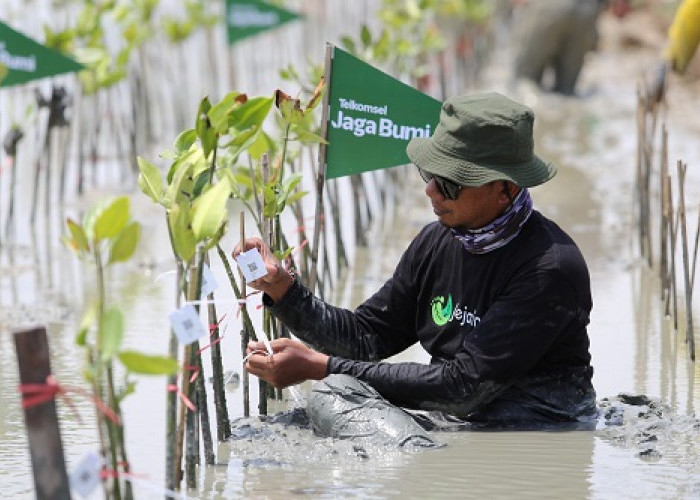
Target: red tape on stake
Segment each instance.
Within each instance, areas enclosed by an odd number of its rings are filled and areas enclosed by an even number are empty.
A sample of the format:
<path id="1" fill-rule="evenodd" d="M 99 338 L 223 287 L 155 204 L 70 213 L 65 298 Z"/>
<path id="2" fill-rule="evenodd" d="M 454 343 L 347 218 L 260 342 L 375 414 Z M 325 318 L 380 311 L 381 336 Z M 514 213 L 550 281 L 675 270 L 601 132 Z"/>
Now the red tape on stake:
<path id="1" fill-rule="evenodd" d="M 225 313 L 217 323 L 209 325 L 210 337 L 218 330 L 220 325 L 226 317 Z M 213 341 L 209 344 L 200 348 L 197 352 L 197 354 L 201 354 L 205 350 L 215 345 L 221 341 L 224 337 L 223 333 L 222 335 Z"/>
<path id="2" fill-rule="evenodd" d="M 192 402 L 175 384 L 167 385 L 167 391 L 177 393 L 183 402 L 191 411 L 196 412 L 197 410 L 196 406 Z"/>
<path id="3" fill-rule="evenodd" d="M 23 408 L 29 408 L 37 406 L 54 399 L 59 394 L 64 401 L 76 414 L 80 420 L 79 415 L 75 406 L 67 395 L 68 392 L 76 393 L 92 400 L 100 412 L 117 425 L 119 425 L 119 418 L 113 410 L 106 405 L 100 400 L 84 390 L 76 387 L 63 386 L 59 384 L 53 375 L 48 375 L 45 384 L 30 383 L 26 384 L 20 384 L 18 389 L 22 397 L 22 404 Z"/>

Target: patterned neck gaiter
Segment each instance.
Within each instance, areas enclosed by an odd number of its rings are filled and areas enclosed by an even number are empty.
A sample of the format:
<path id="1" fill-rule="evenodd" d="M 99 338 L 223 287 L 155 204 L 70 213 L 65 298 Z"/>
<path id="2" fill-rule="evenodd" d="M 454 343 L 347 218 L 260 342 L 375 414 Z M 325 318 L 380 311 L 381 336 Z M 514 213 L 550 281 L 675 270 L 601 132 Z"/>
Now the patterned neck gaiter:
<path id="1" fill-rule="evenodd" d="M 529 191 L 523 187 L 505 213 L 484 227 L 464 232 L 451 228 L 452 233 L 463 245 L 467 252 L 474 254 L 484 254 L 499 248 L 505 245 L 518 235 L 522 227 L 531 215 L 533 208 L 533 203 Z"/>

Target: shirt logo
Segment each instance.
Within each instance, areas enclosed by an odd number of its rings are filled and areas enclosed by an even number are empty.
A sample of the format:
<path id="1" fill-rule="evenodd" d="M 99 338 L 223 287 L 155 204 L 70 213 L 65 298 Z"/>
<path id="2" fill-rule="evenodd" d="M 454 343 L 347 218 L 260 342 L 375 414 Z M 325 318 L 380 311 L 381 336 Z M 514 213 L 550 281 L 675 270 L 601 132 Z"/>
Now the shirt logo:
<path id="1" fill-rule="evenodd" d="M 477 314 L 475 310 L 470 312 L 467 306 L 461 307 L 459 303 L 454 307 L 453 300 L 449 293 L 446 300 L 444 296 L 436 296 L 431 301 L 431 305 L 432 319 L 437 326 L 443 326 L 452 321 L 457 321 L 460 326 L 468 325 L 475 327 L 480 323 L 481 319 Z"/>
<path id="2" fill-rule="evenodd" d="M 434 323 L 438 326 L 443 326 L 451 319 L 453 310 L 452 298 L 449 294 L 446 305 L 444 296 L 437 296 L 432 299 L 431 303 L 432 315 Z"/>

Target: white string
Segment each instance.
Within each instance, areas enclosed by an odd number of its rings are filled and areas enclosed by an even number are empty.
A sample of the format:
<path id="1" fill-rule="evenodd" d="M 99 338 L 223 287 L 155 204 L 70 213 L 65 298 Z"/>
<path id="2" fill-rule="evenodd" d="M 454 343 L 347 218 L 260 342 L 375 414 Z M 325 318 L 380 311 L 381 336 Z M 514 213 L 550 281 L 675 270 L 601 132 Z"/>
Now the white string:
<path id="1" fill-rule="evenodd" d="M 178 273 L 177 272 L 177 270 L 168 270 L 170 271 L 166 271 L 160 274 L 155 277 L 153 282 L 156 283 L 161 279 L 166 276 L 169 275 Z"/>
<path id="2" fill-rule="evenodd" d="M 199 305 L 220 304 L 240 304 L 239 300 L 233 300 L 229 299 L 221 300 L 214 300 L 203 299 L 199 300 L 192 300 L 183 302 L 184 305 Z"/>
<path id="3" fill-rule="evenodd" d="M 263 329 L 262 331 L 261 329 L 261 339 L 267 350 L 270 356 L 274 354 L 274 352 L 266 334 Z"/>
<path id="4" fill-rule="evenodd" d="M 288 388 L 290 393 L 295 401 L 296 405 L 299 407 L 303 407 L 305 406 L 299 393 L 298 389 L 294 386 L 289 386 Z"/>
<path id="5" fill-rule="evenodd" d="M 139 485 L 154 492 L 161 494 L 165 494 L 166 498 L 171 498 L 177 500 L 185 500 L 189 498 L 188 496 L 163 487 L 145 480 L 139 479 L 130 475 L 123 478 L 126 480 L 132 483 L 132 484 Z"/>

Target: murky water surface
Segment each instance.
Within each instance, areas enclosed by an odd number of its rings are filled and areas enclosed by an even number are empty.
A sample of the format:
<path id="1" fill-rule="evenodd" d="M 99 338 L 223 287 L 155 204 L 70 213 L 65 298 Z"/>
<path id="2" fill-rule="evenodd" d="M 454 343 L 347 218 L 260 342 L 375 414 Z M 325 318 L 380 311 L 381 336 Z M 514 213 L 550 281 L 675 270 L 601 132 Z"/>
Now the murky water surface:
<path id="1" fill-rule="evenodd" d="M 657 277 L 639 262 L 634 221 L 635 131 L 635 80 L 653 59 L 653 51 L 628 54 L 611 47 L 590 57 L 581 86 L 590 95 L 574 100 L 540 94 L 525 86 L 513 90 L 504 86 L 505 59 L 496 58 L 479 87 L 500 90 L 536 108 L 539 154 L 560 166 L 555 181 L 533 190 L 536 207 L 570 231 L 589 262 L 594 294 L 594 309 L 590 329 L 596 388 L 600 399 L 624 393 L 649 395 L 663 405 L 662 418 L 648 408 L 629 407 L 627 424 L 588 432 L 495 432 L 443 433 L 435 437 L 447 446 L 429 452 L 364 448 L 314 437 L 308 429 L 249 421 L 251 433 L 217 446 L 217 466 L 200 468 L 200 490 L 192 496 L 204 498 L 285 498 L 296 495 L 330 498 L 588 498 L 603 499 L 636 498 L 675 499 L 700 497 L 700 429 L 693 417 L 700 403 L 700 368 L 689 362 L 684 341 L 664 316 Z M 34 237 L 22 230 L 16 244 L 3 246 L 1 255 L 0 321 L 2 326 L 0 376 L 4 388 L 0 400 L 0 489 L 2 498 L 32 498 L 32 478 L 19 401 L 12 329 L 42 321 L 49 329 L 53 369 L 64 386 L 80 386 L 82 358 L 73 341 L 80 310 L 94 283 L 58 240 L 57 229 L 45 228 Z M 128 319 L 126 345 L 157 354 L 167 351 L 168 315 L 174 304 L 172 265 L 161 213 L 140 195 L 134 196 L 134 212 L 144 227 L 144 238 L 135 266 L 115 268 L 108 278 L 112 288 L 110 298 L 119 303 Z M 372 229 L 369 248 L 354 248 L 355 263 L 332 299 L 350 308 L 377 289 L 392 270 L 405 245 L 432 216 L 417 175 L 407 169 L 410 179 L 395 213 Z M 158 378 L 140 378 L 137 391 L 124 405 L 131 468 L 138 473 L 137 498 L 163 498 L 155 487 L 163 482 L 165 381 Z M 688 210 L 690 220 L 695 220 L 700 193 L 698 169 L 700 121 L 683 110 L 698 105 L 698 86 L 676 84 L 669 109 L 672 160 L 683 157 L 691 163 L 686 197 L 694 203 Z M 90 403 L 71 395 L 80 415 L 59 403 L 62 434 L 69 468 L 98 445 Z M 237 321 L 231 313 L 222 343 L 226 370 L 241 372 Z M 228 385 L 228 408 L 232 419 L 242 416 L 242 394 L 239 385 Z M 426 361 L 426 355 L 415 347 L 396 359 Z M 286 411 L 296 403 L 287 392 L 285 401 L 273 402 L 273 411 Z M 105 193 L 92 193 L 83 203 L 65 207 L 68 215 Z M 215 261 L 213 271 L 225 283 L 222 266 Z M 224 289 L 218 299 L 231 300 Z"/>

